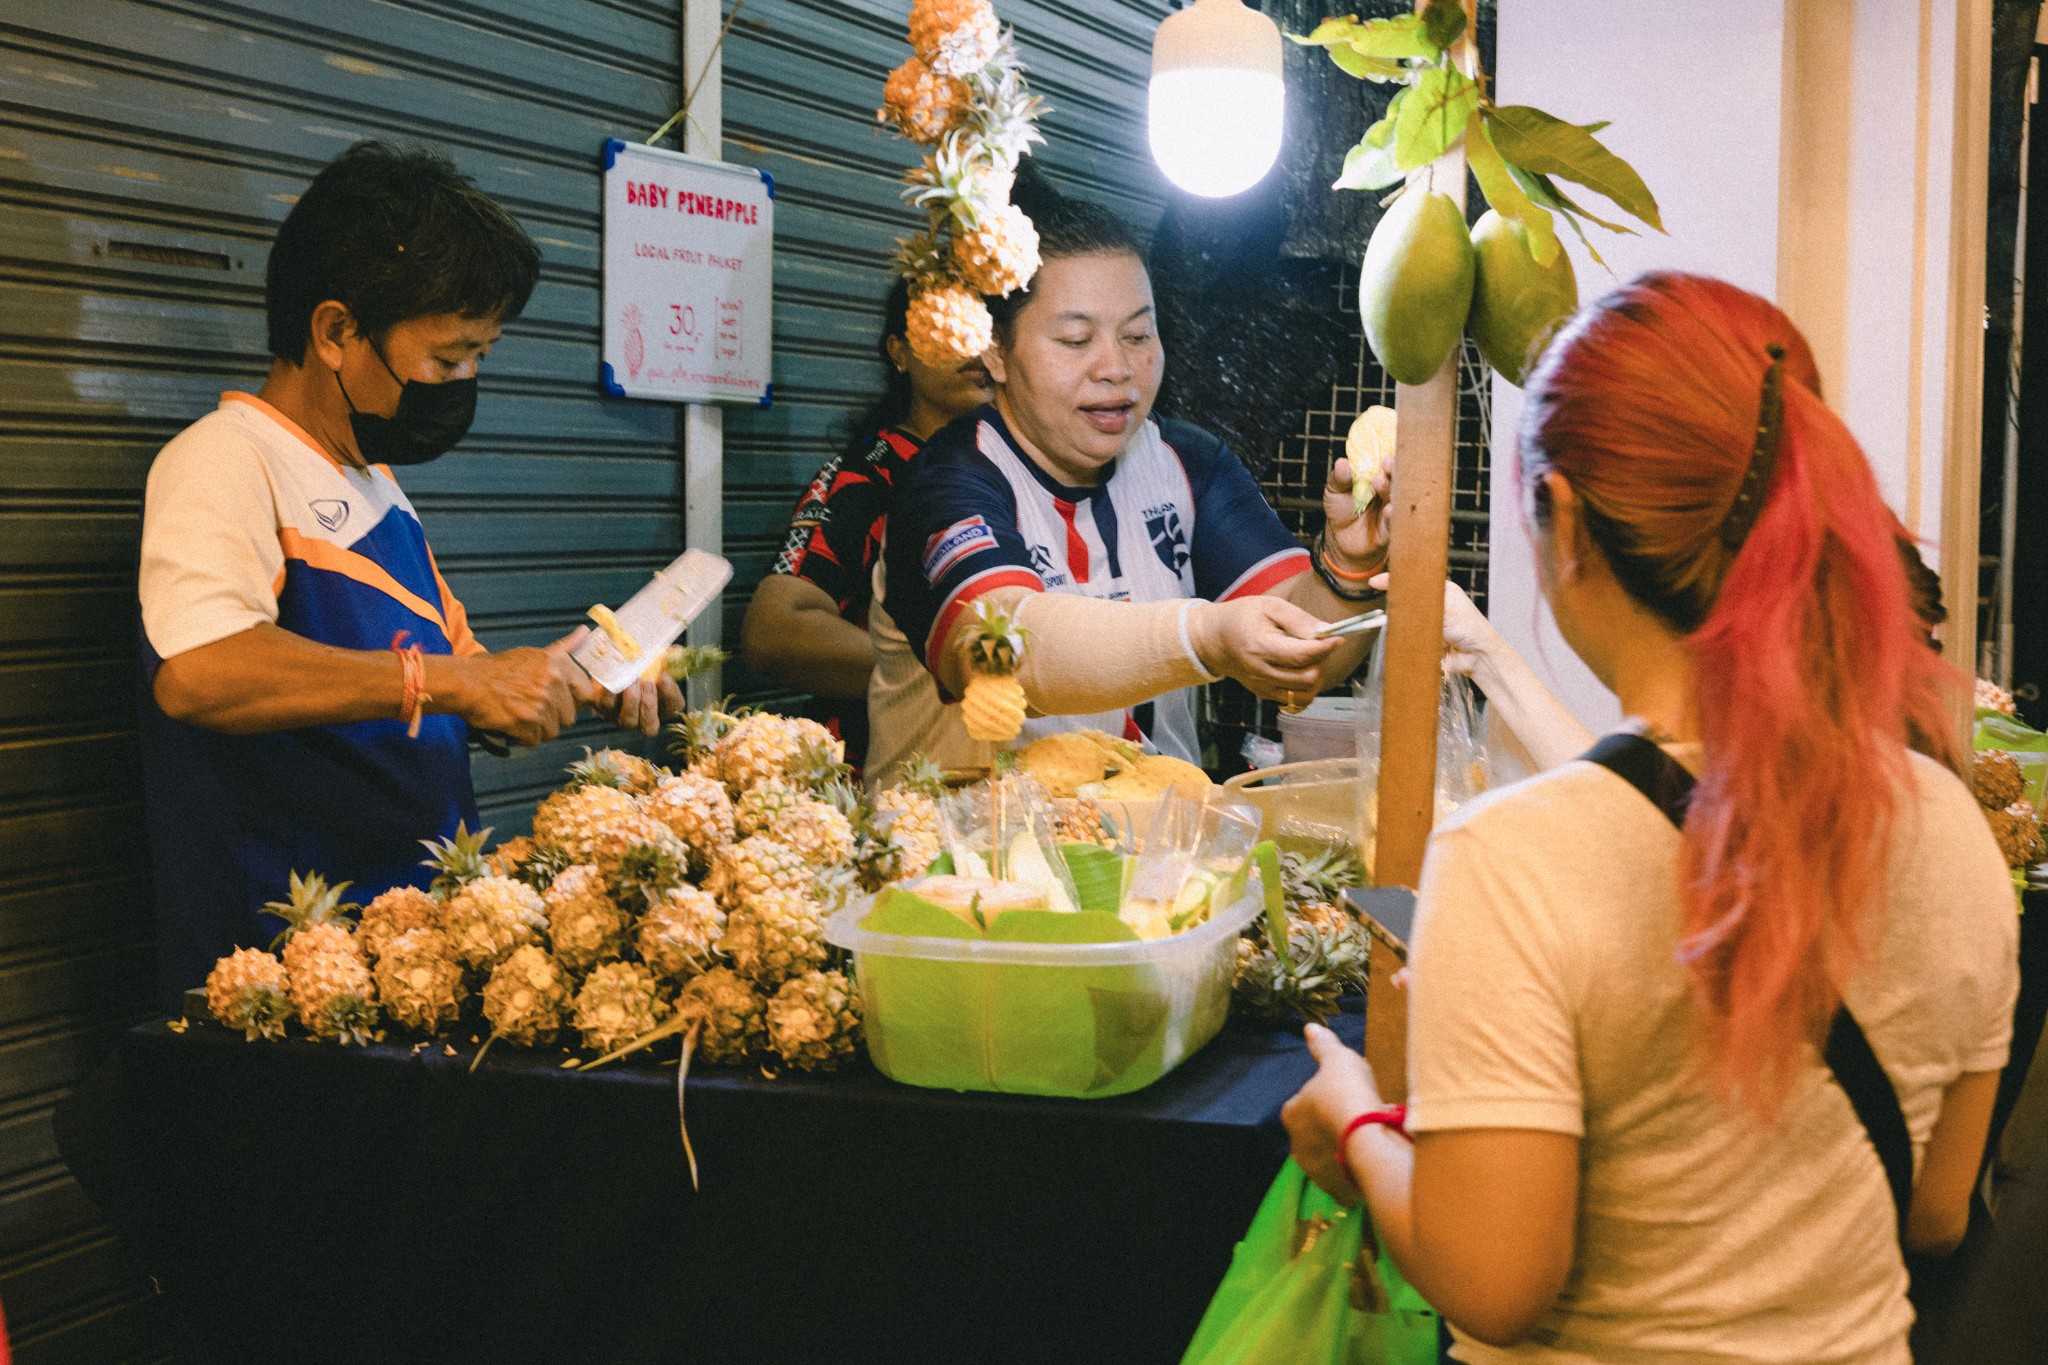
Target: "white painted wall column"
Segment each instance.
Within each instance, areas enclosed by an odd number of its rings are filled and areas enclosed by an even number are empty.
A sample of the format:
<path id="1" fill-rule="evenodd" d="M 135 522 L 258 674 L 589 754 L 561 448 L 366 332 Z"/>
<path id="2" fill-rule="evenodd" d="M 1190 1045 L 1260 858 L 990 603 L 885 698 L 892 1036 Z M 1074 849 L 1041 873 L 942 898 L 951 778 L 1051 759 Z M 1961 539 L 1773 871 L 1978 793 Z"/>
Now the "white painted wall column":
<path id="1" fill-rule="evenodd" d="M 722 160 L 722 50 L 718 45 L 723 20 L 721 0 L 683 0 L 682 95 L 696 89 L 681 133 L 685 153 Z M 686 547 L 722 555 L 723 461 L 723 409 L 714 404 L 688 404 L 683 409 L 684 463 L 684 526 Z M 716 646 L 722 642 L 722 604 L 715 604 L 694 621 L 687 636 L 691 645 Z M 722 695 L 721 671 L 710 670 L 688 680 L 690 706 L 702 707 Z"/>
<path id="2" fill-rule="evenodd" d="M 1991 0 L 1724 0 L 1710 8 L 1633 0 L 1499 0 L 1497 99 L 1536 105 L 1572 121 L 1613 120 L 1602 139 L 1637 168 L 1658 198 L 1669 236 L 1595 236 L 1612 276 L 1566 234 L 1585 299 L 1645 269 L 1674 268 L 1715 275 L 1777 300 L 1813 342 L 1830 400 L 1863 444 L 1887 497 L 1944 576 L 1951 657 L 1967 664 L 1973 653 Z M 1598 730 L 1619 717 L 1614 699 L 1564 646 L 1539 598 L 1513 470 L 1521 391 L 1495 378 L 1491 616 L 1579 716 Z"/>

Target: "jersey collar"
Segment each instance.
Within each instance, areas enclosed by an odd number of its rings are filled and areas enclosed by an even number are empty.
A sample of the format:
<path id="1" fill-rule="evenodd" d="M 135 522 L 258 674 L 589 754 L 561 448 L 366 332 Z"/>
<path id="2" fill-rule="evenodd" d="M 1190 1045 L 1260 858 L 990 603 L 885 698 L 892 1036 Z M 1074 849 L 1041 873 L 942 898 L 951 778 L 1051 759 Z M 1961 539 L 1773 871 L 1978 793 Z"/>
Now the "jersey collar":
<path id="1" fill-rule="evenodd" d="M 1020 463 L 1051 496 L 1071 504 L 1079 504 L 1107 491 L 1110 483 L 1121 463 L 1120 456 L 1103 467 L 1097 485 L 1084 487 L 1067 486 L 1051 476 L 1032 459 L 1012 434 L 998 409 L 992 404 L 986 404 L 975 413 L 976 421 L 989 423 Z"/>

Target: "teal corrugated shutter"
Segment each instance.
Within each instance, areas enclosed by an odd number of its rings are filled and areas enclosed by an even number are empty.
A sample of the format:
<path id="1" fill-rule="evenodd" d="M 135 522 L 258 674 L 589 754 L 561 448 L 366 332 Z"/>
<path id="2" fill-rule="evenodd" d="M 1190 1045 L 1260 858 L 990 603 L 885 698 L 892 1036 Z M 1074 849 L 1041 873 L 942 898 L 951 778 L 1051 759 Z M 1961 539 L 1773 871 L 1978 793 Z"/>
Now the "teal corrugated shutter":
<path id="1" fill-rule="evenodd" d="M 48 1112 L 117 1028 L 145 1013 L 153 996 L 152 922 L 134 752 L 134 576 L 141 483 L 154 450 L 230 388 L 255 387 L 266 368 L 261 301 L 267 242 L 296 194 L 323 163 L 358 137 L 413 138 L 438 146 L 511 207 L 543 247 L 545 274 L 529 308 L 487 363 L 476 431 L 454 455 L 403 476 L 449 578 L 490 646 L 545 641 L 567 630 L 591 601 L 620 601 L 681 547 L 677 412 L 666 406 L 602 400 L 596 387 L 600 143 L 609 136 L 645 137 L 674 107 L 679 9 L 674 0 L 483 0 L 458 6 L 378 0 L 259 0 L 166 7 L 118 0 L 10 0 L 0 56 L 0 130 L 0 464 L 0 1292 L 23 1361 L 120 1359 L 161 1353 L 144 1286 L 119 1277 L 110 1241 L 55 1154 Z M 574 745 L 506 762 L 478 760 L 480 795 L 501 827 L 520 822 Z"/>

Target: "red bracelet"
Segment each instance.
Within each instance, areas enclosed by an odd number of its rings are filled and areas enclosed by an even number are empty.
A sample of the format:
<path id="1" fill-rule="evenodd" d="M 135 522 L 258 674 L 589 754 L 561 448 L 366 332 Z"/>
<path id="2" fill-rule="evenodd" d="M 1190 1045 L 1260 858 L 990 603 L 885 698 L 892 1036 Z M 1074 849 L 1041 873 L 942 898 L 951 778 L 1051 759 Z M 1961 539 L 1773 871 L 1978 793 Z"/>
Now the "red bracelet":
<path id="1" fill-rule="evenodd" d="M 425 706 L 432 699 L 425 688 L 423 653 L 420 644 L 404 645 L 409 633 L 401 630 L 393 638 L 390 648 L 400 661 L 402 672 L 402 695 L 398 718 L 407 725 L 408 738 L 418 739 Z"/>
<path id="2" fill-rule="evenodd" d="M 1405 1126 L 1407 1109 L 1405 1105 L 1394 1105 L 1362 1113 L 1348 1122 L 1340 1137 L 1340 1153 L 1346 1149 L 1351 1136 L 1361 1128 L 1374 1125 L 1384 1125 L 1405 1138 L 1410 1138 Z"/>

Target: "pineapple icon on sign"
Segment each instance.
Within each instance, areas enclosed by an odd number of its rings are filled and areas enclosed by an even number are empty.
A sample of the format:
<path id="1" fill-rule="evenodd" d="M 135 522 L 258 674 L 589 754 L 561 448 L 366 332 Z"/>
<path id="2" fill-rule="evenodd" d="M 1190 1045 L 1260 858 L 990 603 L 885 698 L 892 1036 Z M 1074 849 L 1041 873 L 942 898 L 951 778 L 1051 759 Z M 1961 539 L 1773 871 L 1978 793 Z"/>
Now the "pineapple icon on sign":
<path id="1" fill-rule="evenodd" d="M 627 330 L 624 342 L 624 353 L 629 376 L 637 381 L 644 359 L 644 342 L 641 331 L 642 315 L 636 303 L 627 307 L 622 317 L 623 324 Z"/>

